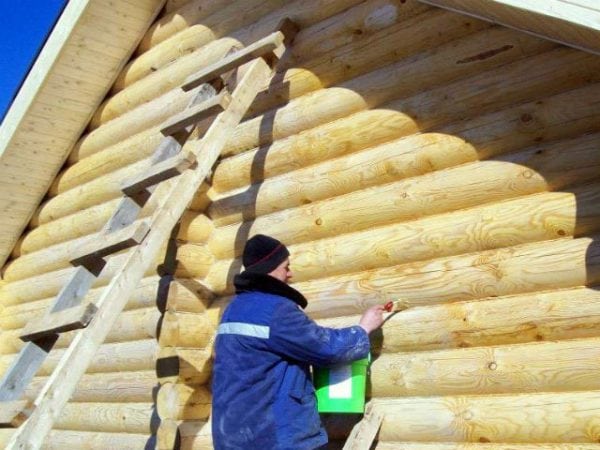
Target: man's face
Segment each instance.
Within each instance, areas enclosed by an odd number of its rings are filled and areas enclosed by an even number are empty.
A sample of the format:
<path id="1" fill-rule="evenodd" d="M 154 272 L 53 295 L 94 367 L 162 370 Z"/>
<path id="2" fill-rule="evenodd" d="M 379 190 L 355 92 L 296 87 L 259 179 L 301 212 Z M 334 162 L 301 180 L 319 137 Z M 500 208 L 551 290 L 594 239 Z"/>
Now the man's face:
<path id="1" fill-rule="evenodd" d="M 267 275 L 269 275 L 287 284 L 290 278 L 291 279 L 293 274 L 290 269 L 289 257 L 285 260 L 271 272 Z"/>

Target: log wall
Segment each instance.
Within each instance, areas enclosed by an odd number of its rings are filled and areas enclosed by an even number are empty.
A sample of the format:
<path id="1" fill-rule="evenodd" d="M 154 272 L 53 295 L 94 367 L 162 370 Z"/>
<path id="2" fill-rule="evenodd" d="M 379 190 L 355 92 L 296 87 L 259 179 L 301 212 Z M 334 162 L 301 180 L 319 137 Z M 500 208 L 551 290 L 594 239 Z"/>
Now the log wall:
<path id="1" fill-rule="evenodd" d="M 22 345 L 17 337 L 27 321 L 43 313 L 72 271 L 68 263 L 72 250 L 100 230 L 118 203 L 120 182 L 143 169 L 160 139 L 159 123 L 183 108 L 190 98 L 178 88 L 188 75 L 221 58 L 233 46 L 245 45 L 272 31 L 281 18 L 289 16 L 302 27 L 292 46 L 227 144 L 209 184 L 202 187 L 155 266 L 148 272 L 91 365 L 48 440 L 47 447 L 134 448 L 210 448 L 210 383 L 214 330 L 229 301 L 244 242 L 255 233 L 268 233 L 284 241 L 291 249 L 294 285 L 309 298 L 308 315 L 326 326 L 355 325 L 365 307 L 401 297 L 413 308 L 389 317 L 381 331 L 372 335 L 373 362 L 369 393 L 386 413 L 376 448 L 439 449 L 577 449 L 598 448 L 600 303 L 600 58 L 509 29 L 425 5 L 415 0 L 318 0 L 278 1 L 168 0 L 163 16 L 150 28 L 70 156 L 3 271 L 0 287 L 0 373 L 5 371 Z M 26 393 L 33 399 L 73 336 L 66 333 Z M 87 299 L 93 302 L 119 265 L 119 255 L 112 258 Z M 343 442 L 353 424 L 344 419 L 327 422 L 332 441 Z M 148 203 L 142 214 L 149 215 L 156 206 Z M 11 433 L 0 429 L 0 445 Z"/>

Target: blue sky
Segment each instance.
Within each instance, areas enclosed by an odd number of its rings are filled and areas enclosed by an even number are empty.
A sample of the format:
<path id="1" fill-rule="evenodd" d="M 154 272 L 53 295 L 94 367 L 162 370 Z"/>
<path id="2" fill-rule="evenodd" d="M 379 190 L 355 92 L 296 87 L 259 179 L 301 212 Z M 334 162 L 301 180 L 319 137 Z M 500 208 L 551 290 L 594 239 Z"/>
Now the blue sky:
<path id="1" fill-rule="evenodd" d="M 0 121 L 3 119 L 15 95 L 42 47 L 48 35 L 68 0 L 0 0 L 1 13 L 0 18 Z"/>

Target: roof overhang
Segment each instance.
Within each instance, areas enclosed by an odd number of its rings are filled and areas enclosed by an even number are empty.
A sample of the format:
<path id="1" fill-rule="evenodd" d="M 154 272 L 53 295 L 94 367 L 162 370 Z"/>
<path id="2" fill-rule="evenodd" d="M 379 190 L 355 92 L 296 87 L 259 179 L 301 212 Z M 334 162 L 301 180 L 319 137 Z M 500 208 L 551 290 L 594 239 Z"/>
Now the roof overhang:
<path id="1" fill-rule="evenodd" d="M 107 93 L 119 72 L 129 59 L 143 35 L 159 12 L 166 0 L 70 0 L 17 95 L 0 128 L 0 212 L 2 216 L 0 223 L 0 266 L 4 263 L 65 160 L 70 150 L 84 130 L 91 117 Z"/>
<path id="2" fill-rule="evenodd" d="M 600 55 L 600 2 L 596 0 L 419 0 L 425 3 L 499 24 L 582 50 Z"/>

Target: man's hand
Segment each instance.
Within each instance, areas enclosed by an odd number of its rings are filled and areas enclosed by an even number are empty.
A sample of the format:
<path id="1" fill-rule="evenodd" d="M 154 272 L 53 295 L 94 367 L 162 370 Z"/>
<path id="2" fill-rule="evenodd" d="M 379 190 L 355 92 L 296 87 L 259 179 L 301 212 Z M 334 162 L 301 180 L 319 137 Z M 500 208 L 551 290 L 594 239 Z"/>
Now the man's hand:
<path id="1" fill-rule="evenodd" d="M 359 326 L 361 326 L 368 334 L 378 328 L 382 325 L 384 321 L 383 317 L 384 307 L 383 305 L 377 305 L 370 308 L 364 313 L 359 322 Z"/>

